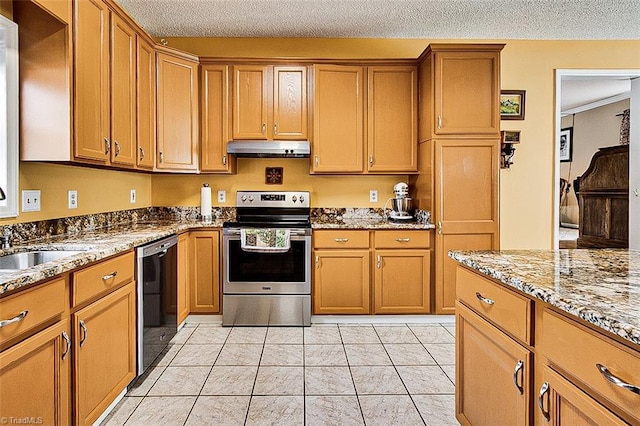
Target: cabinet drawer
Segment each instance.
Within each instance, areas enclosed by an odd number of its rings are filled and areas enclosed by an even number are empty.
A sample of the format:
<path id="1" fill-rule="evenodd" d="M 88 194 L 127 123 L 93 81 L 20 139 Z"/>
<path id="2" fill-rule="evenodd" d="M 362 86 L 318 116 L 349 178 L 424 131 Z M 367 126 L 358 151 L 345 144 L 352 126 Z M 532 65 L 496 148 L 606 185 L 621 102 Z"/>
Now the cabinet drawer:
<path id="1" fill-rule="evenodd" d="M 610 374 L 625 382 L 635 386 L 640 386 L 640 353 L 632 350 L 606 337 L 557 314 L 545 308 L 542 317 L 542 351 L 551 364 L 568 373 L 577 384 L 599 401 L 606 401 L 620 409 L 620 414 L 635 423 L 640 422 L 640 395 L 616 385 L 605 378 L 597 366 L 599 364 L 607 368 Z"/>
<path id="2" fill-rule="evenodd" d="M 430 248 L 430 238 L 429 231 L 423 231 L 389 230 L 385 230 L 381 231 L 375 231 L 374 240 L 375 248 Z"/>
<path id="3" fill-rule="evenodd" d="M 328 231 L 321 230 L 313 232 L 313 242 L 314 248 L 330 248 L 334 249 L 339 248 L 369 248 L 369 231 L 357 230 L 342 230 L 338 231 L 334 230 Z"/>
<path id="4" fill-rule="evenodd" d="M 461 267 L 457 267 L 457 281 L 456 290 L 457 298 L 482 316 L 495 324 L 514 337 L 527 344 L 531 344 L 531 328 L 532 300 L 517 294 L 499 285 L 481 277 Z"/>
<path id="5" fill-rule="evenodd" d="M 93 265 L 73 274 L 72 299 L 73 306 L 76 306 L 94 297 L 104 293 L 123 284 L 134 280 L 134 255 L 132 251 L 127 253 L 105 260 Z"/>
<path id="6" fill-rule="evenodd" d="M 0 321 L 10 321 L 0 328 L 0 346 L 19 336 L 26 337 L 36 331 L 38 326 L 62 314 L 67 304 L 65 288 L 65 279 L 61 278 L 38 286 L 0 300 Z"/>

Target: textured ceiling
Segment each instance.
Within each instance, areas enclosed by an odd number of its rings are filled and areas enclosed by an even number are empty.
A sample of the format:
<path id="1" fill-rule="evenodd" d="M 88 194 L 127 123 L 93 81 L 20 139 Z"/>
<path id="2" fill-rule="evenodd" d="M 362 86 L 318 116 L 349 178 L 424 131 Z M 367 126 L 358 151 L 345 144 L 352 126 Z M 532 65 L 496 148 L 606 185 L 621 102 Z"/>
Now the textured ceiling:
<path id="1" fill-rule="evenodd" d="M 604 77 L 586 77 L 563 79 L 561 97 L 562 99 L 561 110 L 565 111 L 580 107 L 600 100 L 607 99 L 630 94 L 631 86 L 631 80 L 629 77 L 613 78 L 609 77 L 605 78 Z"/>
<path id="2" fill-rule="evenodd" d="M 640 39 L 640 0 L 115 0 L 144 28 L 152 35 L 158 37 L 300 37 L 347 38 L 506 39 Z"/>

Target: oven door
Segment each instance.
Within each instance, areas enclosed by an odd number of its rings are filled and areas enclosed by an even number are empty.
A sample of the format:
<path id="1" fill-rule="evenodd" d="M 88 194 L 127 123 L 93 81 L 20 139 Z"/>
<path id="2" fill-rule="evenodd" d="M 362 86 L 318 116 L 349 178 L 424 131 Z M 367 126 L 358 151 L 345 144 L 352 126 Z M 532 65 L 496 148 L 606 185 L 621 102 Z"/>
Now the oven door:
<path id="1" fill-rule="evenodd" d="M 311 229 L 290 229 L 291 248 L 285 253 L 263 253 L 242 251 L 241 245 L 240 228 L 225 228 L 223 235 L 223 294 L 310 294 L 311 286 Z"/>

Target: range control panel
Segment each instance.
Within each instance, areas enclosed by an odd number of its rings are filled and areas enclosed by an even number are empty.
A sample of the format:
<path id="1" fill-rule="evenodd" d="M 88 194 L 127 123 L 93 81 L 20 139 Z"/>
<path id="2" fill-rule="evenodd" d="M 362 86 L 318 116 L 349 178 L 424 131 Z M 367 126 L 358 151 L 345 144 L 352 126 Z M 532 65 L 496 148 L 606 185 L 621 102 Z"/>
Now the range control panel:
<path id="1" fill-rule="evenodd" d="M 238 191 L 236 194 L 236 207 L 276 207 L 280 208 L 295 207 L 309 207 L 310 192 L 306 191 L 286 191 L 278 192 L 256 191 Z"/>

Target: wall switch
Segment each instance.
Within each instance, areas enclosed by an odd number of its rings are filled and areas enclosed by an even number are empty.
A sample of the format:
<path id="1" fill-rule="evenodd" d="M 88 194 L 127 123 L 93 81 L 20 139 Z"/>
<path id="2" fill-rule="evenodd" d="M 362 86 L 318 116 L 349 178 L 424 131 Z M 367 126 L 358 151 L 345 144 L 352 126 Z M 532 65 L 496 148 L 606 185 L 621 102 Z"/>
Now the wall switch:
<path id="1" fill-rule="evenodd" d="M 78 197 L 77 190 L 69 190 L 68 193 L 68 209 L 74 209 L 78 208 Z"/>
<path id="2" fill-rule="evenodd" d="M 376 190 L 370 190 L 369 198 L 371 203 L 375 203 L 378 202 L 378 191 Z"/>
<path id="3" fill-rule="evenodd" d="M 22 190 L 22 212 L 33 212 L 41 210 L 41 190 Z"/>
<path id="4" fill-rule="evenodd" d="M 136 191 L 135 189 L 131 189 L 130 192 L 130 202 L 131 204 L 135 204 L 136 202 Z"/>
<path id="5" fill-rule="evenodd" d="M 218 202 L 221 203 L 225 203 L 226 201 L 226 191 L 222 190 L 219 190 L 218 193 Z"/>

